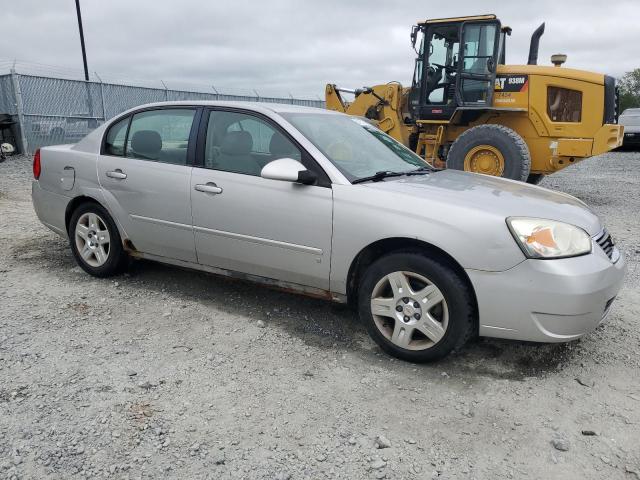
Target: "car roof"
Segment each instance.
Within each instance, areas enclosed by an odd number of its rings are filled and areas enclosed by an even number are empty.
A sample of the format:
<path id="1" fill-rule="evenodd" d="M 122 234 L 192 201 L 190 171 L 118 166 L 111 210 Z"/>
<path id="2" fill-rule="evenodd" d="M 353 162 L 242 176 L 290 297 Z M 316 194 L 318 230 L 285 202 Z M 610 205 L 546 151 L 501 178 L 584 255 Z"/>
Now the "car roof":
<path id="1" fill-rule="evenodd" d="M 640 114 L 640 108 L 626 108 L 621 114 L 621 115 L 632 114 Z"/>
<path id="2" fill-rule="evenodd" d="M 255 102 L 237 101 L 224 101 L 187 100 L 183 101 L 172 101 L 151 103 L 137 106 L 127 111 L 134 111 L 139 109 L 166 106 L 211 106 L 243 108 L 265 113 L 268 111 L 278 113 L 307 113 L 330 114 L 338 114 L 340 113 L 321 108 L 281 103 Z"/>

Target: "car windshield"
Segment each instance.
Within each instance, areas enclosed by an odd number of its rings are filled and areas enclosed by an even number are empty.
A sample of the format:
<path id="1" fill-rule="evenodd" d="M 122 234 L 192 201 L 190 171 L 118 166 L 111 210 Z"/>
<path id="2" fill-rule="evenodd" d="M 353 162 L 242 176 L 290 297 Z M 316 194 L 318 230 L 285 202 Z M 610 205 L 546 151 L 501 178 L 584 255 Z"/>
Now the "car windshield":
<path id="1" fill-rule="evenodd" d="M 349 181 L 353 181 L 373 176 L 380 172 L 408 172 L 432 168 L 416 154 L 368 122 L 359 118 L 342 115 L 337 115 L 306 113 L 285 113 L 281 114 L 303 134 L 346 176 Z"/>

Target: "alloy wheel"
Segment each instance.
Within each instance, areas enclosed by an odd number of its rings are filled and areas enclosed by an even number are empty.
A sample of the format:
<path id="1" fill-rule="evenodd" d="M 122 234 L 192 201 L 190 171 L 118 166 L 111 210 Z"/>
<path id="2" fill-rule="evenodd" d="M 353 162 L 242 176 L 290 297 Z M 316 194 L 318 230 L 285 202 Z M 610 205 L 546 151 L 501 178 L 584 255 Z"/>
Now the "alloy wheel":
<path id="1" fill-rule="evenodd" d="M 438 287 L 427 278 L 417 273 L 406 271 L 396 271 L 385 276 L 377 283 L 372 292 L 371 299 L 371 311 L 376 326 L 383 335 L 396 346 L 409 350 L 424 350 L 430 348 L 439 342 L 445 335 L 449 321 L 449 310 L 444 296 Z"/>
<path id="2" fill-rule="evenodd" d="M 78 252 L 83 261 L 92 267 L 100 267 L 105 264 L 109 256 L 110 250 L 110 234 L 107 226 L 104 220 L 97 214 L 93 212 L 87 212 L 80 216 L 76 224 L 75 231 L 75 241 Z"/>

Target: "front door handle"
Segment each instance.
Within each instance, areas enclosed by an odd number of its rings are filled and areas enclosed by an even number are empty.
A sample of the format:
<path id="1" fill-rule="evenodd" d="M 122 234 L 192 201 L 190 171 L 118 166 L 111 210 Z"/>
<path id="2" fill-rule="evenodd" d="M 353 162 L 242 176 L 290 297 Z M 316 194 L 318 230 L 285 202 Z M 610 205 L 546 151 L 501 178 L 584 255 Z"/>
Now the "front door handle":
<path id="1" fill-rule="evenodd" d="M 118 179 L 126 179 L 127 177 L 128 176 L 119 169 L 117 169 L 113 171 L 108 171 L 106 172 L 106 176 L 111 178 Z"/>
<path id="2" fill-rule="evenodd" d="M 217 194 L 221 194 L 223 191 L 223 189 L 219 187 L 214 183 L 213 182 L 209 182 L 205 184 L 196 184 L 194 188 L 197 191 L 208 193 Z"/>

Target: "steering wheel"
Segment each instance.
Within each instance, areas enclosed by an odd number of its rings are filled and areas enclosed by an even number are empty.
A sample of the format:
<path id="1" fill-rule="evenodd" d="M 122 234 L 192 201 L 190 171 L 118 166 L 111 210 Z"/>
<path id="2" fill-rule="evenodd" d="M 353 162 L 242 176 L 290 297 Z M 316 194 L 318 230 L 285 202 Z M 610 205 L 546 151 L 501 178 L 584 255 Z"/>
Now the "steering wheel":
<path id="1" fill-rule="evenodd" d="M 448 66 L 434 63 L 429 64 L 432 65 L 433 65 L 448 72 L 452 72 L 456 70 L 456 68 L 452 66 Z"/>
<path id="2" fill-rule="evenodd" d="M 367 171 L 370 164 L 370 159 L 360 151 L 358 149 L 354 150 L 349 143 L 344 142 L 340 140 L 335 140 L 326 147 L 326 152 L 332 161 L 342 166 L 346 169 L 352 172 Z"/>
<path id="3" fill-rule="evenodd" d="M 326 148 L 327 152 L 331 158 L 338 161 L 347 162 L 354 161 L 353 151 L 350 145 L 340 140 L 336 140 L 329 144 Z"/>

